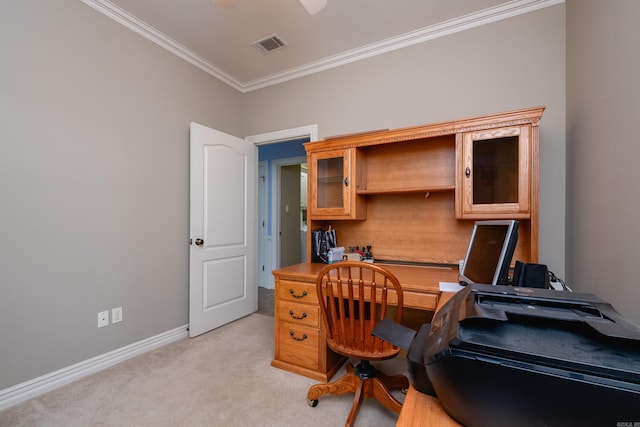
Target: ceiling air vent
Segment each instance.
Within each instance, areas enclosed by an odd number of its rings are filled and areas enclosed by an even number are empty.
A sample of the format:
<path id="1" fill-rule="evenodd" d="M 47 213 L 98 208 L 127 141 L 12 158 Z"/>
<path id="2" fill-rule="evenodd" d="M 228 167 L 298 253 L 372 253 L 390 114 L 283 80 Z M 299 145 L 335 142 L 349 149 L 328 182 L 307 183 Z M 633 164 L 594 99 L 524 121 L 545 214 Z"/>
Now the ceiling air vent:
<path id="1" fill-rule="evenodd" d="M 252 43 L 252 45 L 258 49 L 261 52 L 265 54 L 270 53 L 281 48 L 286 47 L 286 43 L 275 34 L 266 38 Z"/>

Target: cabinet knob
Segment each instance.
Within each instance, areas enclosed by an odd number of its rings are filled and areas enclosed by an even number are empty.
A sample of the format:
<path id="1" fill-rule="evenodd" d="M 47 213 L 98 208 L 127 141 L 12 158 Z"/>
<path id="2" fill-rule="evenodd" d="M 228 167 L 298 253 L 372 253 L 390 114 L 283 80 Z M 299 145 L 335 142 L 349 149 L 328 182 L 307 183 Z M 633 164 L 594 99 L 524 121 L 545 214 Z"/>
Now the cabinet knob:
<path id="1" fill-rule="evenodd" d="M 465 175 L 468 179 L 470 177 L 471 173 L 470 168 L 468 167 L 466 167 L 465 171 Z"/>
<path id="2" fill-rule="evenodd" d="M 198 246 L 202 246 L 204 243 L 203 239 L 198 238 L 195 240 L 195 244 Z"/>
<path id="3" fill-rule="evenodd" d="M 344 181 L 345 186 L 347 186 L 348 188 L 349 184 L 349 179 L 347 176 Z"/>

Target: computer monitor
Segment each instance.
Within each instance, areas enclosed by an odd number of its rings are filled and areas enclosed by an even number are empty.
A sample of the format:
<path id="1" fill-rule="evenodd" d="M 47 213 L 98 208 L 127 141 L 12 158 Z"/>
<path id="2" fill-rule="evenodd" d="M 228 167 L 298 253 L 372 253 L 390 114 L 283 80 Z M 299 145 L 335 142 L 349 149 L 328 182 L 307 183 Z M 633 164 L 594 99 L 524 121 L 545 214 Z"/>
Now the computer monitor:
<path id="1" fill-rule="evenodd" d="M 518 220 L 492 220 L 490 221 L 477 221 L 474 226 L 460 274 L 460 284 L 470 284 L 474 283 L 498 285 L 509 285 L 509 269 L 518 238 Z"/>

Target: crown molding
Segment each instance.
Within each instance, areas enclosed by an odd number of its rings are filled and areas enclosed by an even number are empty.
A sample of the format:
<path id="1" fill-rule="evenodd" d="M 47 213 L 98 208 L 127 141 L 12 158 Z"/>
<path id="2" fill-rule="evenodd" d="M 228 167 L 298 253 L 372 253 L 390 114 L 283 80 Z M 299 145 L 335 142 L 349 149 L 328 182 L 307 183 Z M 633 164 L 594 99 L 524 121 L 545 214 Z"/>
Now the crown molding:
<path id="1" fill-rule="evenodd" d="M 345 52 L 271 75 L 245 82 L 241 82 L 224 72 L 208 61 L 107 0 L 80 0 L 84 3 L 192 64 L 216 78 L 244 93 L 271 86 L 288 81 L 406 47 L 516 16 L 565 2 L 565 0 L 515 0 L 490 8 L 447 21 Z"/>
<path id="2" fill-rule="evenodd" d="M 242 90 L 246 92 L 270 86 L 361 60 L 392 51 L 438 38 L 520 15 L 565 2 L 565 0 L 515 0 L 501 5 L 427 27 L 336 55 L 298 67 L 258 79 L 253 80 L 242 84 Z"/>
<path id="3" fill-rule="evenodd" d="M 231 76 L 224 72 L 208 61 L 169 37 L 107 0 L 81 0 L 82 2 L 126 27 L 204 71 L 218 79 L 240 91 L 244 91 L 242 84 Z"/>

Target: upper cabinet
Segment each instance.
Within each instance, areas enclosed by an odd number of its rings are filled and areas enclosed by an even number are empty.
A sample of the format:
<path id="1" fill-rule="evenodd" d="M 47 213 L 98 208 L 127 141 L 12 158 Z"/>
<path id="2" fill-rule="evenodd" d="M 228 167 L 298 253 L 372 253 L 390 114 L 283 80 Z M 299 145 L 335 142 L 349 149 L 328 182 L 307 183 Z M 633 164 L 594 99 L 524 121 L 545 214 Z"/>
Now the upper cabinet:
<path id="1" fill-rule="evenodd" d="M 456 217 L 467 219 L 500 218 L 529 218 L 531 213 L 531 193 L 530 189 L 531 171 L 531 125 L 522 125 L 472 132 L 463 133 L 459 136 L 456 150 L 457 170 Z"/>
<path id="2" fill-rule="evenodd" d="M 309 169 L 308 192 L 308 242 L 312 230 L 333 228 L 336 232 L 339 246 L 349 247 L 371 245 L 375 259 L 401 262 L 456 265 L 464 256 L 474 221 L 482 219 L 516 219 L 520 220 L 519 241 L 514 258 L 526 262 L 538 262 L 538 179 L 539 125 L 544 106 L 524 109 L 411 127 L 335 137 L 305 144 Z M 312 250 L 308 244 L 308 257 Z"/>
<path id="3" fill-rule="evenodd" d="M 364 202 L 361 196 L 357 196 L 357 186 L 361 184 L 358 179 L 358 170 L 361 176 L 364 166 L 359 164 L 355 149 L 346 149 L 332 150 L 310 153 L 308 157 L 308 174 L 309 216 L 316 219 L 365 219 L 366 213 Z"/>

